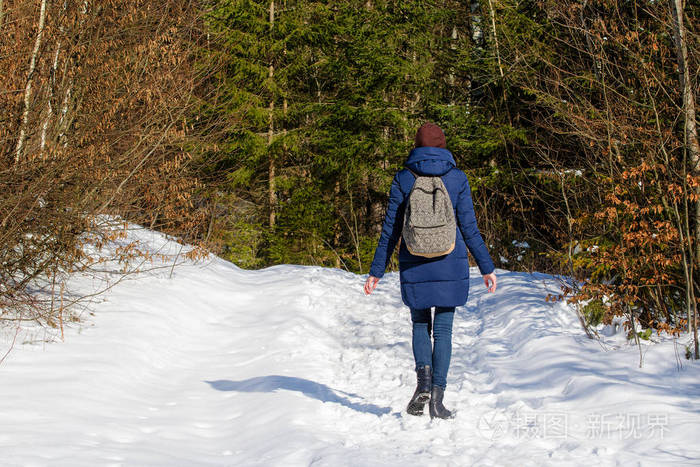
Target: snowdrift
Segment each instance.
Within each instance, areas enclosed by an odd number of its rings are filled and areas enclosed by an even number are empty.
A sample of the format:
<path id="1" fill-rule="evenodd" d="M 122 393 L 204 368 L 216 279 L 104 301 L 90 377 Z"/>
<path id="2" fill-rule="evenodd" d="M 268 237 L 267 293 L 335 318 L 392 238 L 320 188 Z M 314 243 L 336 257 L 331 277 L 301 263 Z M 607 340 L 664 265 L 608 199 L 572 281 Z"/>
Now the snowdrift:
<path id="1" fill-rule="evenodd" d="M 43 343 L 39 331 L 25 328 L 15 348 L 0 367 L 0 465 L 330 465 L 539 465 L 698 464 L 700 457 L 700 371 L 697 363 L 675 358 L 683 347 L 669 338 L 643 347 L 645 366 L 638 369 L 638 350 L 616 334 L 599 341 L 587 340 L 567 304 L 546 302 L 546 294 L 560 292 L 551 276 L 498 270 L 499 289 L 487 295 L 477 269 L 473 268 L 470 301 L 455 314 L 452 362 L 444 404 L 458 413 L 451 421 L 409 416 L 404 410 L 415 384 L 410 339 L 410 316 L 401 302 L 397 274 L 387 274 L 371 297 L 361 292 L 365 277 L 333 269 L 284 265 L 250 272 L 216 257 L 177 266 L 171 276 L 169 266 L 181 246 L 156 233 L 141 228 L 129 234 L 162 256 L 155 268 L 121 282 L 91 305 L 82 322 L 68 329 L 65 342 Z M 72 286 L 85 293 L 95 287 L 91 278 L 75 275 Z M 6 333 L 1 341 L 3 353 L 12 337 Z"/>

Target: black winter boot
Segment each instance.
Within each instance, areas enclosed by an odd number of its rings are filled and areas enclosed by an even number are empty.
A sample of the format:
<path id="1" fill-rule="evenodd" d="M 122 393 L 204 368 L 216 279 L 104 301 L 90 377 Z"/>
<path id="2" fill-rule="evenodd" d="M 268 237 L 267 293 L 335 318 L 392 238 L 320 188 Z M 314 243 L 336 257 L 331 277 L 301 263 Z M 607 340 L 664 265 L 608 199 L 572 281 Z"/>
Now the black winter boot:
<path id="1" fill-rule="evenodd" d="M 452 412 L 446 409 L 443 404 L 444 388 L 437 386 L 432 387 L 430 402 L 429 403 L 429 411 L 431 419 L 436 418 L 446 419 L 453 418 Z"/>
<path id="2" fill-rule="evenodd" d="M 429 401 L 432 384 L 432 372 L 430 366 L 427 365 L 422 368 L 420 368 L 416 371 L 417 375 L 417 387 L 407 407 L 407 412 L 412 415 L 423 415 L 425 403 Z"/>

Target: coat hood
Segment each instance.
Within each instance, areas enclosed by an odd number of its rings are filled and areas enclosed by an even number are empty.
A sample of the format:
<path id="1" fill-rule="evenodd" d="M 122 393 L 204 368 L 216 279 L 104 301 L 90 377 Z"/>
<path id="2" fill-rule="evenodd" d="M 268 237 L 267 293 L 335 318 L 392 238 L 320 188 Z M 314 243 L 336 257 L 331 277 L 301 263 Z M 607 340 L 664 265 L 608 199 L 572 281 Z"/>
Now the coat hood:
<path id="1" fill-rule="evenodd" d="M 449 150 L 443 148 L 426 146 L 416 148 L 411 151 L 404 165 L 409 169 L 420 175 L 433 176 L 442 176 L 457 165 L 452 154 Z"/>

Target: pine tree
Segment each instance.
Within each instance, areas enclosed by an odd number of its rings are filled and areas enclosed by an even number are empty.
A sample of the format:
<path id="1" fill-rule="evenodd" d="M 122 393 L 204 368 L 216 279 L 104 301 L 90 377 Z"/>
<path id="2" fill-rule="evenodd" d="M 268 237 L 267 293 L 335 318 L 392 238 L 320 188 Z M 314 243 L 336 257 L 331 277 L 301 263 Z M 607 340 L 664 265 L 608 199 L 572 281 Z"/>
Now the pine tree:
<path id="1" fill-rule="evenodd" d="M 290 263 L 324 264 L 359 271 L 367 269 L 382 218 L 386 194 L 393 175 L 402 164 L 412 146 L 415 129 L 428 119 L 442 125 L 462 168 L 488 170 L 487 162 L 502 145 L 503 135 L 483 130 L 484 115 L 472 110 L 479 105 L 470 84 L 488 73 L 472 45 L 468 1 L 391 1 L 284 2 L 274 7 L 274 26 L 270 20 L 271 2 L 216 1 L 210 28 L 225 40 L 221 59 L 229 61 L 220 79 L 229 93 L 210 111 L 243 115 L 239 126 L 228 133 L 222 146 L 228 161 L 216 170 L 228 171 L 229 191 L 252 204 L 255 221 L 248 224 L 264 231 L 256 256 L 259 264 Z M 228 230 L 229 248 L 236 237 L 250 238 Z M 264 221 L 264 213 L 274 214 L 274 221 Z"/>

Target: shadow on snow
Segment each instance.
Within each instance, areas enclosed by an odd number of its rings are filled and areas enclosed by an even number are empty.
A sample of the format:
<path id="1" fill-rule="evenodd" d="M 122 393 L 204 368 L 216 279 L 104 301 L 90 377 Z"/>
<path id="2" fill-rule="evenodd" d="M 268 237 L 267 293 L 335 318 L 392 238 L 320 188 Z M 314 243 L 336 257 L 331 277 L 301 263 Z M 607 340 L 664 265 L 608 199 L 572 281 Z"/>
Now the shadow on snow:
<path id="1" fill-rule="evenodd" d="M 283 390 L 296 391 L 322 402 L 328 402 L 337 403 L 356 411 L 379 416 L 390 413 L 391 409 L 387 407 L 380 407 L 376 405 L 353 402 L 347 397 L 359 398 L 358 395 L 332 389 L 326 385 L 302 378 L 274 375 L 250 378 L 240 381 L 223 380 L 205 381 L 213 388 L 220 391 L 256 392 L 273 392 L 277 390 Z M 338 396 L 339 393 L 349 397 Z"/>

